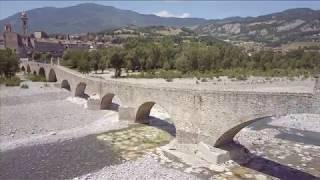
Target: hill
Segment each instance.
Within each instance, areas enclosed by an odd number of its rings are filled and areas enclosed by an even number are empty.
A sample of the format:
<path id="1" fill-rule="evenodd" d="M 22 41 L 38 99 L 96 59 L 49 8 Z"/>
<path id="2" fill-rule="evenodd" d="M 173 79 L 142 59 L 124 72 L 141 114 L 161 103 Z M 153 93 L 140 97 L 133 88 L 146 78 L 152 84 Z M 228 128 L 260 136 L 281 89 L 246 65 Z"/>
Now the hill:
<path id="1" fill-rule="evenodd" d="M 306 8 L 299 8 L 297 9 L 291 9 L 281 12 L 262 16 L 254 17 L 241 18 L 241 17 L 230 18 L 222 20 L 212 20 L 208 23 L 204 25 L 200 25 L 193 29 L 198 33 L 201 34 L 210 35 L 224 39 L 251 41 L 262 42 L 267 43 L 273 45 L 277 45 L 285 43 L 292 41 L 320 41 L 320 10 L 314 10 Z"/>
<path id="2" fill-rule="evenodd" d="M 45 31 L 51 33 L 70 33 L 93 32 L 97 32 L 105 29 L 116 28 L 129 25 L 131 24 L 139 26 L 151 26 L 155 25 L 172 26 L 180 27 L 185 26 L 193 26 L 206 23 L 208 20 L 197 18 L 167 18 L 151 15 L 140 14 L 134 11 L 118 9 L 110 6 L 106 6 L 90 3 L 85 3 L 74 6 L 62 8 L 47 7 L 30 10 L 26 12 L 29 18 L 29 32 L 38 31 Z M 19 32 L 21 31 L 20 12 L 0 21 L 0 26 L 3 27 L 5 23 L 11 23 L 15 31 Z"/>
<path id="3" fill-rule="evenodd" d="M 157 26 L 155 27 L 163 26 L 173 28 L 171 29 L 165 29 L 157 32 L 164 34 L 180 34 L 174 28 L 188 27 L 194 32 L 199 35 L 209 35 L 223 40 L 227 39 L 237 41 L 252 41 L 265 43 L 269 45 L 277 46 L 285 43 L 299 41 L 308 42 L 312 41 L 316 42 L 320 42 L 320 10 L 314 10 L 306 8 L 291 9 L 281 12 L 255 17 L 231 17 L 223 19 L 217 19 L 209 20 L 198 18 L 168 18 L 152 15 L 140 14 L 136 12 L 128 10 L 123 10 L 112 7 L 90 3 L 85 3 L 74 6 L 61 8 L 47 7 L 35 9 L 27 11 L 29 19 L 29 32 L 38 31 L 45 31 L 51 33 L 75 33 L 98 32 L 130 26 L 144 27 Z M 7 23 L 11 23 L 13 27 L 14 31 L 21 32 L 20 12 L 0 21 L 0 27 Z"/>

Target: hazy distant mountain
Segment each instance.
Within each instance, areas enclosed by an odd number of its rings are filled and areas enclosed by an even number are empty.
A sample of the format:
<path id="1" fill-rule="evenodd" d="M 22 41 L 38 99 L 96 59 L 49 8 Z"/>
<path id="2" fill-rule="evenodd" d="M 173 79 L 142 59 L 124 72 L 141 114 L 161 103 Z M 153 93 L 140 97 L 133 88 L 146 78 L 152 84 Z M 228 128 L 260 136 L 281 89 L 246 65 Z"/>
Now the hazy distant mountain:
<path id="1" fill-rule="evenodd" d="M 64 33 L 93 32 L 101 31 L 101 30 L 120 27 L 132 24 L 139 26 L 161 25 L 168 26 L 191 26 L 203 24 L 208 20 L 197 18 L 166 18 L 153 15 L 148 15 L 140 14 L 136 12 L 128 10 L 121 10 L 110 6 L 106 6 L 90 3 L 86 3 L 70 7 L 61 8 L 47 7 L 35 9 L 26 12 L 29 18 L 29 32 L 38 31 L 42 30 L 51 33 L 55 33 L 59 32 Z M 12 23 L 14 31 L 21 32 L 20 12 L 14 15 L 0 21 L 0 26 L 3 27 L 5 23 Z"/>
<path id="2" fill-rule="evenodd" d="M 275 44 L 284 43 L 290 41 L 309 41 L 316 40 L 320 41 L 320 10 L 314 10 L 306 8 L 300 8 L 296 9 L 290 9 L 282 12 L 256 17 L 240 18 L 238 17 L 225 19 L 220 21 L 212 20 L 208 23 L 204 25 L 200 25 L 196 28 L 194 30 L 199 33 L 213 36 L 218 37 L 225 39 L 242 40 L 250 40 L 271 43 Z"/>
<path id="3" fill-rule="evenodd" d="M 280 43 L 289 41 L 304 40 L 310 41 L 316 39 L 320 40 L 320 10 L 314 10 L 306 8 L 290 9 L 282 12 L 256 17 L 231 17 L 223 19 L 209 20 L 198 18 L 168 18 L 151 15 L 140 14 L 136 12 L 127 10 L 121 10 L 110 6 L 106 6 L 90 3 L 86 3 L 70 7 L 60 8 L 49 7 L 34 9 L 26 12 L 29 18 L 29 31 L 45 31 L 51 33 L 55 33 L 59 32 L 64 33 L 97 32 L 108 29 L 121 27 L 130 25 L 141 26 L 160 26 L 191 27 L 197 34 L 211 35 L 218 38 L 224 39 L 245 40 L 249 40 L 272 43 Z M 1 31 L 5 23 L 12 23 L 14 31 L 21 32 L 20 12 L 0 21 Z"/>

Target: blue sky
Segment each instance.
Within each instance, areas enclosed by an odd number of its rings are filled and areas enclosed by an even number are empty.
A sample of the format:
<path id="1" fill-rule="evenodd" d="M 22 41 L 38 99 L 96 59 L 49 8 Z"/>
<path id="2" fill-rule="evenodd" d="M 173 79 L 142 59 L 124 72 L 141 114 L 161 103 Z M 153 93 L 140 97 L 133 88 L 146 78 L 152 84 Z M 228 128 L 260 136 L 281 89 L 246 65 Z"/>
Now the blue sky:
<path id="1" fill-rule="evenodd" d="M 319 10 L 320 8 L 320 1 L 307 1 L 303 0 L 297 1 L 281 1 L 277 0 L 271 1 L 203 1 L 139 1 L 130 0 L 132 1 L 43 1 L 40 0 L 36 1 L 0 1 L 0 20 L 15 13 L 24 10 L 29 10 L 35 8 L 45 7 L 49 6 L 54 7 L 65 7 L 88 2 L 93 2 L 99 4 L 108 5 L 123 9 L 133 10 L 145 14 L 156 14 L 160 16 L 190 17 L 196 17 L 210 19 L 215 19 L 233 16 L 257 16 L 280 11 L 291 8 L 306 7 Z"/>

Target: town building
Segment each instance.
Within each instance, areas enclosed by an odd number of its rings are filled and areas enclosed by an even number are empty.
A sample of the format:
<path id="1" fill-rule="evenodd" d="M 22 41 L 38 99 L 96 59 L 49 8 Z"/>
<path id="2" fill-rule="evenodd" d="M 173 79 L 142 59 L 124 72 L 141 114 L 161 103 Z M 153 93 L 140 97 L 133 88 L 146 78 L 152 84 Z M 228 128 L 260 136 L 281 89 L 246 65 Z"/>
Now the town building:
<path id="1" fill-rule="evenodd" d="M 22 11 L 20 18 L 21 22 L 22 34 L 13 31 L 10 23 L 6 24 L 4 28 L 4 32 L 0 36 L 0 49 L 8 48 L 13 50 L 21 59 L 32 58 L 36 54 L 41 54 L 45 53 L 49 54 L 53 57 L 62 57 L 64 52 L 64 51 L 72 49 L 77 50 L 95 50 L 101 48 L 105 48 L 113 45 L 120 41 L 119 37 L 108 36 L 98 35 L 94 33 L 83 33 L 70 35 L 68 34 L 53 34 L 49 35 L 43 31 L 38 31 L 31 33 L 28 32 L 28 17 L 26 13 Z"/>
<path id="2" fill-rule="evenodd" d="M 4 31 L 1 37 L 0 34 L 0 49 L 8 48 L 13 50 L 21 58 L 31 58 L 33 53 L 48 53 L 55 57 L 62 57 L 65 47 L 61 42 L 55 39 L 50 39 L 47 33 L 40 31 L 28 34 L 28 18 L 26 13 L 22 11 L 21 15 L 22 29 L 23 34 L 20 34 L 13 31 L 11 24 L 6 24 L 4 27 Z"/>

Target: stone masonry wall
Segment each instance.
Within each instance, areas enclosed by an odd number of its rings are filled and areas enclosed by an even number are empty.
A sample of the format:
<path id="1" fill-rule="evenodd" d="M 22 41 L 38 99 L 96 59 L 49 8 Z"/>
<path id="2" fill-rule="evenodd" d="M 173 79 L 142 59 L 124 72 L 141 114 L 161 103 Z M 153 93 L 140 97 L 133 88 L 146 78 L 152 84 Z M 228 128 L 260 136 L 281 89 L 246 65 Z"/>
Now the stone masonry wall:
<path id="1" fill-rule="evenodd" d="M 99 95 L 101 99 L 105 95 L 111 93 L 116 95 L 121 101 L 120 114 L 118 115 L 126 120 L 135 121 L 137 111 L 141 105 L 147 102 L 153 102 L 158 104 L 166 109 L 175 125 L 177 130 L 177 140 L 183 143 L 196 143 L 202 141 L 208 144 L 217 146 L 232 140 L 233 136 L 245 126 L 255 121 L 259 118 L 269 116 L 290 114 L 291 113 L 319 113 L 320 102 L 319 89 L 319 81 L 318 79 L 315 94 L 307 93 L 286 93 L 252 92 L 205 91 L 183 89 L 165 88 L 154 88 L 143 85 L 139 85 L 109 80 L 104 80 L 90 77 L 73 71 L 64 67 L 29 62 L 32 71 L 44 67 L 47 78 L 51 68 L 53 68 L 60 83 L 64 80 L 68 80 L 74 96 L 77 85 L 81 82 L 86 84 L 85 94 L 91 95 Z"/>

